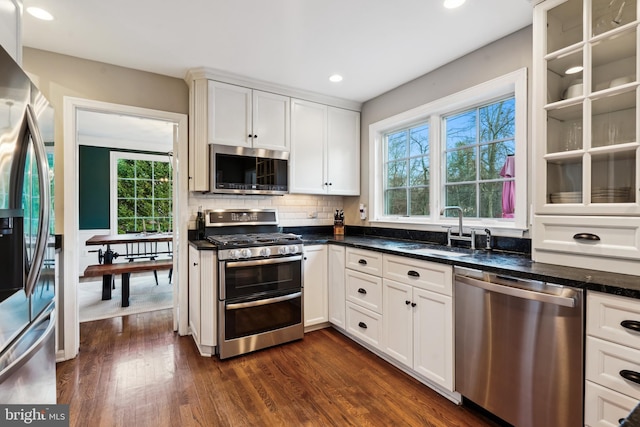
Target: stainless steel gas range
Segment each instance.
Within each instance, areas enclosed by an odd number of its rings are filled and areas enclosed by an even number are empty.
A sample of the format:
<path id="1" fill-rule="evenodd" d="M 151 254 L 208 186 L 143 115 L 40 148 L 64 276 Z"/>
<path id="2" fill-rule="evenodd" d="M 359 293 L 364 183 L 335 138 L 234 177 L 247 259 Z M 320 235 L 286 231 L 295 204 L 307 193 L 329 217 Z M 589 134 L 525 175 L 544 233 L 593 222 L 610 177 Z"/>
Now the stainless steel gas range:
<path id="1" fill-rule="evenodd" d="M 218 247 L 218 355 L 222 359 L 303 338 L 303 308 L 302 241 L 299 235 L 278 232 L 277 210 L 269 209 L 249 210 L 216 210 L 206 212 L 207 239 Z"/>

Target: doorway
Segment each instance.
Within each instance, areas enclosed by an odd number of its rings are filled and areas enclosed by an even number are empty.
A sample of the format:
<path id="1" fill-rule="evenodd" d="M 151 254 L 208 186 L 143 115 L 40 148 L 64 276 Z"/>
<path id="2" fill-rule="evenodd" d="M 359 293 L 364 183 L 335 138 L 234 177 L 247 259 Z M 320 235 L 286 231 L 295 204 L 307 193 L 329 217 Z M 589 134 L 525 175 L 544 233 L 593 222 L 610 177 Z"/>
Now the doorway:
<path id="1" fill-rule="evenodd" d="M 82 273 L 78 252 L 82 252 L 84 240 L 80 220 L 80 147 L 92 142 L 92 146 L 109 145 L 108 151 L 120 151 L 131 148 L 131 142 L 117 143 L 118 136 L 113 123 L 123 130 L 139 135 L 126 137 L 137 141 L 143 145 L 133 150 L 158 154 L 170 160 L 172 168 L 173 191 L 171 216 L 173 241 L 172 301 L 174 330 L 185 336 L 188 331 L 187 319 L 188 281 L 186 268 L 179 268 L 187 265 L 187 226 L 188 220 L 187 197 L 187 115 L 76 98 L 66 97 L 64 101 L 64 164 L 69 166 L 64 168 L 64 230 L 63 245 L 64 261 L 63 286 L 58 295 L 58 308 L 61 318 L 62 336 L 59 343 L 58 360 L 66 360 L 76 356 L 79 348 L 79 324 L 78 287 L 83 285 L 78 281 Z M 135 123 L 142 126 L 142 122 L 169 128 L 171 136 L 170 142 L 161 148 L 147 141 L 146 147 L 140 132 L 146 132 L 130 124 Z M 107 123 L 108 131 L 90 130 L 99 128 L 98 122 Z M 103 228 L 103 232 L 112 232 L 111 222 Z M 93 119 L 94 126 L 88 126 L 92 121 L 83 122 L 83 117 Z M 92 255 L 97 262 L 97 254 L 85 254 Z"/>
<path id="2" fill-rule="evenodd" d="M 172 177 L 173 149 L 173 121 L 81 109 L 77 109 L 76 140 L 78 147 L 79 195 L 79 241 L 78 262 L 80 275 L 77 296 L 80 322 L 97 320 L 169 308 L 173 306 L 172 270 L 141 272 L 131 276 L 130 305 L 124 308 L 120 302 L 122 290 L 121 276 L 115 276 L 111 299 L 104 300 L 102 294 L 102 278 L 82 276 L 86 266 L 98 264 L 105 248 L 83 245 L 90 238 L 97 235 L 148 234 L 163 234 L 173 230 L 173 181 Z M 171 241 L 144 245 L 150 257 L 132 257 L 130 252 L 134 245 L 109 245 L 116 255 L 114 262 L 171 258 Z M 142 244 L 136 244 L 136 249 L 141 249 Z"/>

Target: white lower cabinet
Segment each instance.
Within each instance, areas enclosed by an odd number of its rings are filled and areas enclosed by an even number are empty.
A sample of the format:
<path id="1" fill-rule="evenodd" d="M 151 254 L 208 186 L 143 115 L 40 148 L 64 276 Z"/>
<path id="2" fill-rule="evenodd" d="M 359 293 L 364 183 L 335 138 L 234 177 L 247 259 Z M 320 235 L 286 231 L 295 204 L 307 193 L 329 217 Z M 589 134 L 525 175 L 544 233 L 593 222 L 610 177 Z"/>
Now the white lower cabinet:
<path id="1" fill-rule="evenodd" d="M 328 305 L 328 282 L 327 278 L 328 270 L 327 245 L 313 245 L 304 247 L 304 270 L 303 274 L 304 280 L 304 327 L 306 328 L 322 324 L 328 322 L 329 318 Z"/>
<path id="2" fill-rule="evenodd" d="M 346 328 L 348 332 L 366 343 L 377 349 L 382 349 L 381 341 L 382 337 L 382 316 L 379 314 L 351 302 L 347 301 L 346 306 Z"/>
<path id="3" fill-rule="evenodd" d="M 344 330 L 346 318 L 345 287 L 345 247 L 336 245 L 328 245 L 328 289 L 329 321 L 335 327 Z"/>
<path id="4" fill-rule="evenodd" d="M 453 349 L 453 324 L 452 275 L 451 266 L 388 255 L 383 255 L 383 349 L 385 353 L 412 370 L 448 391 L 453 391 L 454 356 Z M 425 288 L 441 289 L 444 294 L 424 289 Z M 435 282 L 427 277 L 440 277 Z M 403 265 L 405 269 L 403 274 L 399 274 Z M 402 281 L 392 280 L 386 277 L 393 277 Z"/>
<path id="5" fill-rule="evenodd" d="M 193 246 L 189 246 L 189 317 L 189 326 L 191 334 L 201 355 L 208 356 L 215 354 L 215 347 L 217 343 L 217 304 L 216 279 L 217 265 L 215 252 L 211 250 L 199 250 Z"/>
<path id="6" fill-rule="evenodd" d="M 620 296 L 589 291 L 587 295 L 587 313 L 585 373 L 586 380 L 585 389 L 585 425 L 590 427 L 611 426 L 618 426 L 637 404 L 640 399 L 640 336 L 637 331 L 640 326 L 640 300 Z"/>

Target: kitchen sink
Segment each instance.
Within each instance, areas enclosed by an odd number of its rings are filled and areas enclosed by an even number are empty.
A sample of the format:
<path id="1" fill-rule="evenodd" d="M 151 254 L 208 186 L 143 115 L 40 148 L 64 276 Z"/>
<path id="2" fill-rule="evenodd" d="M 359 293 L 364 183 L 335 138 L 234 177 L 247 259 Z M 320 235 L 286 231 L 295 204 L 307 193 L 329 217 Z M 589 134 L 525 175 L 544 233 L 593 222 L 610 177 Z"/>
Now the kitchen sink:
<path id="1" fill-rule="evenodd" d="M 451 257 L 461 257 L 468 256 L 468 253 L 450 251 L 448 250 L 442 250 L 427 248 L 421 249 L 411 249 L 411 252 L 422 255 L 446 256 Z"/>

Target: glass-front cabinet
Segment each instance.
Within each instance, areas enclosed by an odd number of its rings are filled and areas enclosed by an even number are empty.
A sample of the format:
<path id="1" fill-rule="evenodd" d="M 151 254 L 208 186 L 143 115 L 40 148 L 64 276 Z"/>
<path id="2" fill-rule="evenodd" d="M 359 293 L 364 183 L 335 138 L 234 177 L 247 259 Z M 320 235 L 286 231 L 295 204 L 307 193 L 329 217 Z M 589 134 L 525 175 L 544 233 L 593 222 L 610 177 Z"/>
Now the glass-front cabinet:
<path id="1" fill-rule="evenodd" d="M 638 177 L 639 146 L 638 127 L 638 13 L 637 0 L 546 0 L 536 6 L 534 14 L 534 118 L 533 141 L 535 153 L 535 173 L 537 185 L 535 192 L 536 214 L 591 215 L 637 215 L 640 211 L 640 181 Z"/>

